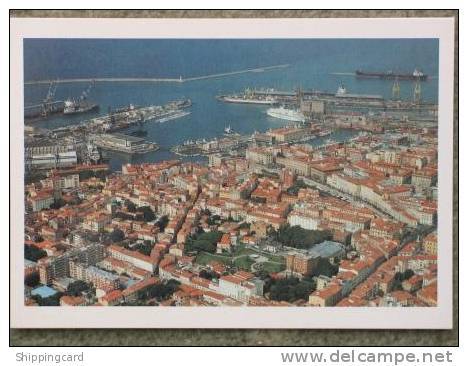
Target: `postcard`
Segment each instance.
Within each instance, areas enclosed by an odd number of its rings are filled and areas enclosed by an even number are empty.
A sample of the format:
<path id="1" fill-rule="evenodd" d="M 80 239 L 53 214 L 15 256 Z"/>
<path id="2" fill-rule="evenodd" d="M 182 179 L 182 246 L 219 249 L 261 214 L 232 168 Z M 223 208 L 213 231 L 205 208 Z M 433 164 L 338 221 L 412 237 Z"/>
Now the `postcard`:
<path id="1" fill-rule="evenodd" d="M 11 23 L 11 253 L 11 323 L 18 328 L 367 328 L 448 329 L 452 327 L 452 260 L 454 25 L 453 18 L 282 19 L 62 19 L 12 18 Z"/>

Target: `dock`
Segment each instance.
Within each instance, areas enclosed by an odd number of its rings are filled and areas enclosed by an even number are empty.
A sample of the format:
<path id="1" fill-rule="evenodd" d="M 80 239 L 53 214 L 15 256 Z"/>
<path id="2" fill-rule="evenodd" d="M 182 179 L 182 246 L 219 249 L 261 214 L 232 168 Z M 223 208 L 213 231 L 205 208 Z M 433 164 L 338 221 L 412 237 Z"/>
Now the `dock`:
<path id="1" fill-rule="evenodd" d="M 147 141 L 143 138 L 117 133 L 111 134 L 103 134 L 90 136 L 90 140 L 97 146 L 105 150 L 109 150 L 113 151 L 122 152 L 130 154 L 144 154 L 149 152 L 158 150 L 159 146 L 155 143 Z"/>

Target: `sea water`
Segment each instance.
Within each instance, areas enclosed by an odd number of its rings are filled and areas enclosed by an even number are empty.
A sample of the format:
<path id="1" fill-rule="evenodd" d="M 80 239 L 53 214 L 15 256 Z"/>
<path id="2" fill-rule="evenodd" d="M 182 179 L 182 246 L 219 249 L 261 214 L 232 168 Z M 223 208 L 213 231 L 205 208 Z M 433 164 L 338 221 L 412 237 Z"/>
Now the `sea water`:
<path id="1" fill-rule="evenodd" d="M 112 77 L 186 78 L 289 63 L 289 67 L 185 82 L 96 82 L 89 96 L 90 101 L 101 105 L 98 112 L 69 116 L 57 116 L 33 123 L 38 127 L 53 128 L 73 124 L 131 104 L 139 106 L 160 105 L 177 99 L 190 98 L 193 103 L 190 115 L 163 123 L 149 122 L 142 127 L 147 131 L 146 139 L 157 143 L 162 147 L 158 151 L 132 156 L 122 153 L 109 152 L 111 168 L 118 171 L 122 164 L 158 161 L 177 157 L 169 149 L 187 140 L 208 139 L 221 136 L 228 125 L 235 131 L 242 134 L 250 134 L 256 131 L 260 132 L 292 123 L 267 116 L 267 106 L 223 103 L 215 99 L 217 95 L 241 92 L 246 88 L 272 88 L 289 92 L 298 88 L 319 90 L 334 93 L 342 83 L 349 93 L 381 95 L 386 98 L 391 97 L 392 81 L 373 79 L 355 79 L 354 70 L 411 72 L 418 67 L 431 77 L 429 81 L 421 82 L 424 101 L 436 102 L 438 90 L 438 40 L 235 40 L 30 40 L 24 42 L 25 80 Z M 88 83 L 58 83 L 55 100 L 77 97 L 88 87 Z M 48 89 L 48 84 L 24 85 L 24 105 L 34 104 L 44 99 Z M 341 142 L 354 135 L 353 131 L 341 131 L 333 135 L 313 140 L 311 144 L 318 145 L 330 137 Z M 414 83 L 410 81 L 400 81 L 401 99 L 411 99 Z"/>

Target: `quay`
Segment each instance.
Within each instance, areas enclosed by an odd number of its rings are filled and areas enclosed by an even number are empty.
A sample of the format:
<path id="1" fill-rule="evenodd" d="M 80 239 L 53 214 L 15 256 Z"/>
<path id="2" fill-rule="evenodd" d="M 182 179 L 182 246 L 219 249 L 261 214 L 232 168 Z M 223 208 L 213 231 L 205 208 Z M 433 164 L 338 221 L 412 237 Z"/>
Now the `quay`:
<path id="1" fill-rule="evenodd" d="M 191 141 L 187 141 L 180 145 L 177 145 L 171 148 L 172 152 L 180 156 L 191 156 L 191 157 L 203 155 L 209 155 L 215 153 L 245 149 L 252 138 L 248 135 L 232 135 L 221 138 L 215 138 L 208 141 L 204 140 Z"/>
<path id="2" fill-rule="evenodd" d="M 399 114 L 426 115 L 432 117 L 437 117 L 438 111 L 438 106 L 434 103 L 423 101 L 421 97 L 420 85 L 418 83 L 415 87 L 412 100 L 401 100 L 399 97 L 399 86 L 395 84 L 392 90 L 393 99 L 386 99 L 380 95 L 357 94 L 349 93 L 342 84 L 338 89 L 336 93 L 326 92 L 315 90 L 304 90 L 300 89 L 293 91 L 283 91 L 272 89 L 246 89 L 240 93 L 234 93 L 230 95 L 220 95 L 216 97 L 220 101 L 228 103 L 269 105 L 282 105 L 300 109 L 303 112 L 311 112 L 315 114 L 323 114 L 336 111 L 345 110 L 381 112 L 390 112 L 394 114 Z"/>
<path id="3" fill-rule="evenodd" d="M 191 112 L 183 110 L 189 108 L 191 104 L 190 100 L 182 100 L 173 102 L 160 106 L 136 107 L 131 105 L 126 108 L 110 113 L 106 115 L 83 121 L 78 124 L 56 128 L 51 131 L 55 136 L 74 135 L 82 135 L 100 133 L 109 133 L 118 131 L 147 122 L 157 122 L 161 123 L 186 116 Z"/>
<path id="4" fill-rule="evenodd" d="M 118 133 L 112 134 L 102 134 L 98 135 L 90 136 L 90 140 L 97 146 L 105 150 L 108 150 L 122 152 L 130 154 L 144 154 L 149 152 L 158 150 L 159 146 L 155 143 L 147 141 L 145 139 L 133 136 L 126 135 Z"/>

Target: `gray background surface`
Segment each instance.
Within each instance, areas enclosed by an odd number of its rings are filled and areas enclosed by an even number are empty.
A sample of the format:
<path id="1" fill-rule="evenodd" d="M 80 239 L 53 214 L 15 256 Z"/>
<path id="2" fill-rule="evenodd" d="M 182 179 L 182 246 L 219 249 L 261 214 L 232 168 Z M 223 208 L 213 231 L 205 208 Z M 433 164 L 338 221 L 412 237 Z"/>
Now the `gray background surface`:
<path id="1" fill-rule="evenodd" d="M 116 17 L 135 18 L 218 18 L 222 17 L 243 18 L 273 18 L 277 17 L 300 18 L 363 17 L 454 17 L 456 21 L 455 30 L 455 79 L 454 102 L 454 195 L 453 213 L 454 225 L 453 279 L 454 330 L 243 330 L 137 329 L 10 329 L 10 345 L 15 346 L 281 346 L 437 346 L 458 346 L 458 340 L 458 10 L 273 10 L 232 10 L 228 11 L 216 10 L 100 10 L 10 10 L 10 17 L 63 17 L 112 18 Z"/>

